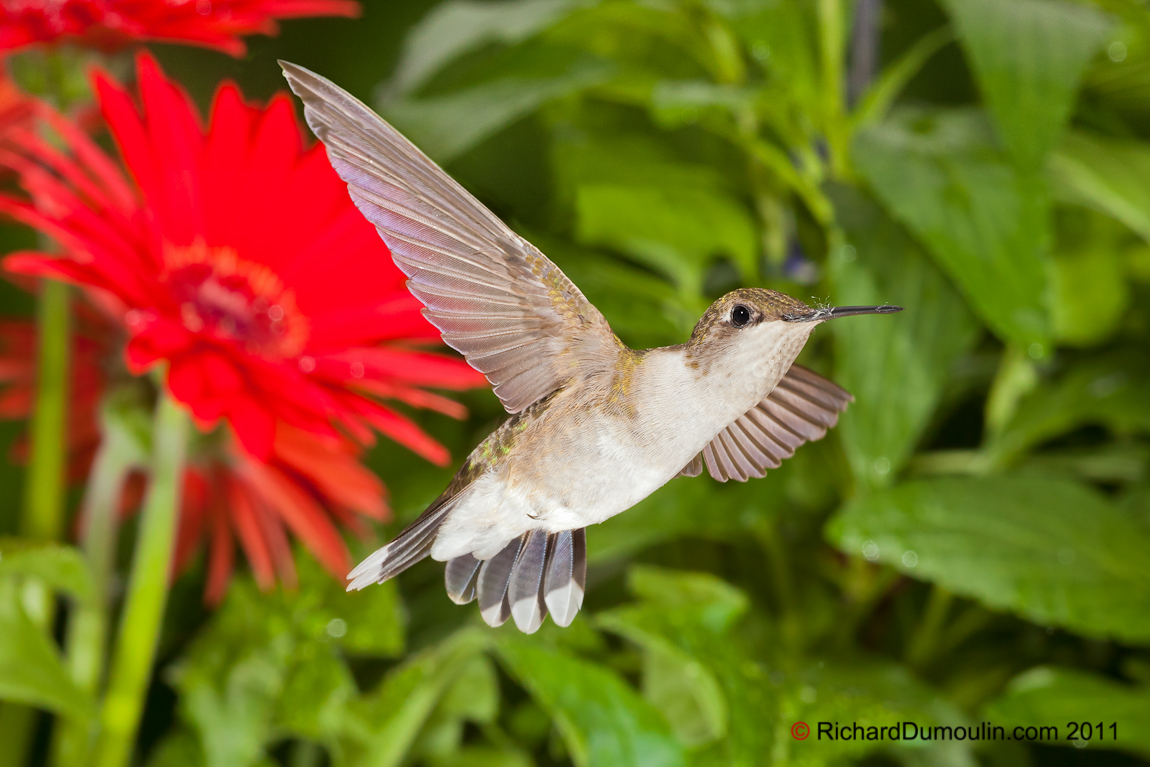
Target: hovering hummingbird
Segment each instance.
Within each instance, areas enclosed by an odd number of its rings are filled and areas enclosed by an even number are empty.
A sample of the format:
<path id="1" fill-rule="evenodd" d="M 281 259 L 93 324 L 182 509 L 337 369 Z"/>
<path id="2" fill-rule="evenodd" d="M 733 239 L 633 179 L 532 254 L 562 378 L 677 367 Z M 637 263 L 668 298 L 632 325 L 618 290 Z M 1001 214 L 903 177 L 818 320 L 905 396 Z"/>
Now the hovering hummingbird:
<path id="1" fill-rule="evenodd" d="M 549 612 L 557 625 L 568 626 L 582 605 L 586 570 L 585 528 L 627 510 L 676 476 L 697 476 L 705 469 L 720 482 L 763 476 L 806 441 L 821 439 L 853 397 L 842 388 L 793 362 L 816 326 L 835 317 L 900 312 L 897 306 L 815 308 L 768 288 L 744 288 L 727 294 L 707 309 L 685 344 L 646 350 L 631 350 L 614 335 L 605 318 L 545 255 L 510 229 L 391 126 L 339 86 L 301 67 L 280 61 L 291 88 L 303 100 L 306 118 L 362 214 L 375 226 L 442 339 L 485 375 L 511 417 L 472 452 L 441 496 L 392 541 L 369 556 L 349 574 L 349 591 L 388 580 L 428 555 L 446 563 L 446 593 L 459 605 L 478 598 L 482 619 L 496 627 L 511 617 L 522 632 L 535 632 Z"/>

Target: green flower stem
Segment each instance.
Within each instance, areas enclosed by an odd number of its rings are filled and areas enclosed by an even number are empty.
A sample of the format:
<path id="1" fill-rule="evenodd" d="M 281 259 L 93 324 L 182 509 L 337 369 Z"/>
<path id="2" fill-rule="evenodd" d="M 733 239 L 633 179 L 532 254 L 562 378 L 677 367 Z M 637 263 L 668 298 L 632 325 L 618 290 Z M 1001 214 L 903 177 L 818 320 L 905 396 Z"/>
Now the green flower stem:
<path id="1" fill-rule="evenodd" d="M 68 403 L 70 328 L 69 288 L 61 282 L 44 281 L 39 298 L 37 319 L 38 337 L 38 370 L 35 405 L 30 427 L 30 453 L 21 534 L 26 537 L 38 541 L 54 541 L 60 539 L 64 525 L 64 514 L 67 407 Z M 39 602 L 39 610 L 29 616 L 45 625 L 50 617 L 51 602 L 45 589 Z"/>
<path id="2" fill-rule="evenodd" d="M 42 285 L 37 308 L 38 349 L 37 354 L 38 367 L 35 407 L 30 426 L 30 455 L 26 475 L 25 498 L 20 530 L 21 536 L 38 541 L 54 541 L 61 537 L 64 524 L 64 469 L 66 457 L 66 426 L 69 380 L 70 322 L 69 289 L 65 284 L 45 280 Z M 35 709 L 8 702 L 0 710 L 0 767 L 25 763 L 36 716 Z M 49 591 L 41 583 L 31 582 L 25 585 L 23 602 L 29 617 L 49 630 L 55 613 L 54 604 Z"/>
<path id="3" fill-rule="evenodd" d="M 93 761 L 95 767 L 124 767 L 130 760 L 155 657 L 165 607 L 177 525 L 181 486 L 189 428 L 188 416 L 164 393 L 157 405 L 149 488 L 144 504 L 127 593 L 110 671 L 108 687 L 101 713 L 101 729 Z"/>
<path id="4" fill-rule="evenodd" d="M 102 430 L 102 441 L 94 461 L 85 496 L 81 542 L 92 571 L 94 592 L 99 596 L 95 603 L 77 606 L 69 621 L 66 643 L 68 666 L 77 687 L 96 696 L 102 676 L 108 635 L 110 582 L 113 574 L 118 527 L 118 506 L 124 481 L 131 469 L 138 461 L 138 446 L 106 416 Z M 60 721 L 55 732 L 52 760 L 61 767 L 86 763 L 96 730 L 94 721 Z"/>

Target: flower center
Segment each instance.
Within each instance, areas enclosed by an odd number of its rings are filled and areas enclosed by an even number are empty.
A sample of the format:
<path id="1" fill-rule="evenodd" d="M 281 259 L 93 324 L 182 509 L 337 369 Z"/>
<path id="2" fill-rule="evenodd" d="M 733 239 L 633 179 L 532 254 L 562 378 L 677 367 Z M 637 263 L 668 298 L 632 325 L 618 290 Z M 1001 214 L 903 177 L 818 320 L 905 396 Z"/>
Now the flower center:
<path id="1" fill-rule="evenodd" d="M 307 318 L 298 309 L 293 292 L 268 267 L 241 260 L 231 248 L 209 247 L 200 241 L 184 247 L 167 246 L 164 253 L 165 273 L 163 277 L 180 307 L 181 321 L 192 332 L 210 332 L 235 340 L 252 353 L 276 359 L 297 356 L 305 346 L 309 333 Z"/>

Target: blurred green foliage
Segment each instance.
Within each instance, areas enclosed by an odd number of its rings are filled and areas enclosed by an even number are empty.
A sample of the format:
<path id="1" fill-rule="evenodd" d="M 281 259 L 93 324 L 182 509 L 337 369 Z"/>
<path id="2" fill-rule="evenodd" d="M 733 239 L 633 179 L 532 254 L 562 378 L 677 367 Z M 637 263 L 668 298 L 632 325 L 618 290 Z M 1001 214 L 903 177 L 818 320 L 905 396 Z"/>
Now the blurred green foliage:
<path id="1" fill-rule="evenodd" d="M 709 302 L 736 285 L 767 285 L 812 302 L 903 304 L 902 316 L 837 323 L 816 334 L 801 360 L 852 390 L 857 400 L 828 439 L 807 446 L 764 480 L 726 487 L 705 477 L 675 480 L 637 507 L 591 530 L 588 607 L 566 631 L 548 624 L 534 637 L 483 627 L 474 608 L 456 608 L 442 595 L 442 567 L 423 563 L 393 583 L 348 596 L 302 554 L 299 590 L 263 595 L 241 577 L 215 614 L 199 609 L 196 584 L 175 589 L 140 750 L 149 767 L 271 765 L 524 765 L 1127 764 L 1150 754 L 1150 207 L 1150 12 L 1125 0 L 886 0 L 876 29 L 859 29 L 853 3 L 833 0 L 450 0 L 440 3 L 367 2 L 363 21 L 295 22 L 240 61 L 188 49 L 162 49 L 165 66 L 205 102 L 220 77 L 234 76 L 255 96 L 281 87 L 275 57 L 308 65 L 361 95 L 565 270 L 631 345 L 680 343 Z M 61 548 L 12 552 L 0 541 L 0 696 L 80 718 L 90 703 L 70 690 L 54 646 L 25 616 L 14 583 L 46 570 L 67 599 L 90 599 L 82 561 Z M 1057 725 L 1058 743 L 798 741 L 790 729 L 793 723 Z M 385 443 L 369 459 L 390 488 L 395 532 L 437 495 L 451 475 Z M 492 395 L 466 395 L 473 416 L 461 423 L 413 415 L 460 457 L 503 417 Z M 848 99 L 847 74 L 877 37 L 882 56 L 866 90 Z M 1072 742 L 1068 722 L 1096 725 Z"/>

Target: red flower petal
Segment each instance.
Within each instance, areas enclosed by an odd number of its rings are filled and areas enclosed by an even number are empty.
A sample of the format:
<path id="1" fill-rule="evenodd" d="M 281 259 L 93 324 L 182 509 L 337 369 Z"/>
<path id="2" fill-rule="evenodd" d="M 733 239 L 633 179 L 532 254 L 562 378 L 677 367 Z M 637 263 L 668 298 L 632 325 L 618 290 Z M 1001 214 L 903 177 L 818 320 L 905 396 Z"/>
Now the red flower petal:
<path id="1" fill-rule="evenodd" d="M 246 49 L 239 36 L 256 33 L 274 34 L 279 30 L 275 20 L 311 16 L 359 16 L 359 4 L 348 0 L 231 0 L 227 2 L 172 2 L 165 0 L 56 0 L 52 2 L 8 2 L 0 5 L 0 50 L 63 40 L 78 41 L 102 50 L 115 50 L 133 42 L 153 40 L 184 43 L 214 48 L 235 56 L 242 56 Z"/>

